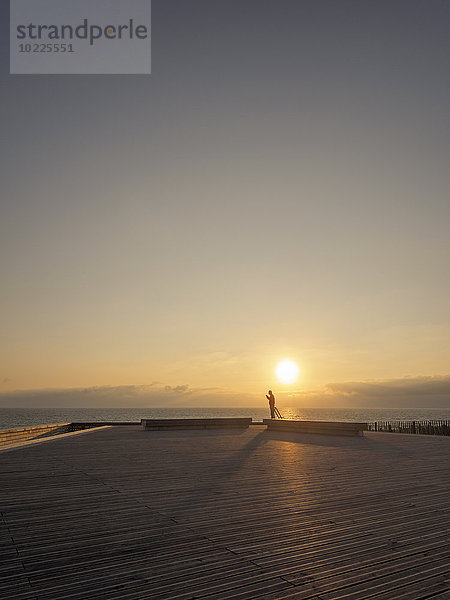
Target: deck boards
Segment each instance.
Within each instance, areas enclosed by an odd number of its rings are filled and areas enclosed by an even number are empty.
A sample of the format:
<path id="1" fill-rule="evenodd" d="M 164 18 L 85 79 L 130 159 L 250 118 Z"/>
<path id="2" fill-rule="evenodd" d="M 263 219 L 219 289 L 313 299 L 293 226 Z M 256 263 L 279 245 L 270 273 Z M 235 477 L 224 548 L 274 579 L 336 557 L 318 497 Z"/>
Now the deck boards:
<path id="1" fill-rule="evenodd" d="M 257 425 L 245 430 L 144 431 L 137 426 L 93 430 L 89 436 L 74 436 L 0 453 L 0 600 L 191 600 L 450 600 L 448 525 L 450 509 L 450 438 L 366 432 L 365 437 L 339 437 L 271 431 Z"/>

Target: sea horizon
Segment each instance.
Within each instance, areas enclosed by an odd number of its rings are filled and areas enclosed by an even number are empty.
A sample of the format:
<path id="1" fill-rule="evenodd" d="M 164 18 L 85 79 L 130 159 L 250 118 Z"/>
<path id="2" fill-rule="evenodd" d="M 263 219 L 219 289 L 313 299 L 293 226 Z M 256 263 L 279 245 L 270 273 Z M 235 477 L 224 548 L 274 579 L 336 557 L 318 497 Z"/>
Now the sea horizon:
<path id="1" fill-rule="evenodd" d="M 41 407 L 37 408 L 26 408 L 0 407 L 0 430 L 76 421 L 128 421 L 139 422 L 141 418 L 202 418 L 225 417 L 250 417 L 254 420 L 261 420 L 270 416 L 267 407 L 173 407 L 169 408 L 153 407 L 127 407 L 117 408 L 113 407 L 95 408 L 90 407 L 62 408 L 58 409 Z M 450 409 L 436 408 L 329 408 L 323 407 L 315 408 L 287 407 L 279 406 L 281 413 L 285 418 L 294 418 L 308 420 L 322 420 L 356 422 L 395 421 L 450 420 Z"/>

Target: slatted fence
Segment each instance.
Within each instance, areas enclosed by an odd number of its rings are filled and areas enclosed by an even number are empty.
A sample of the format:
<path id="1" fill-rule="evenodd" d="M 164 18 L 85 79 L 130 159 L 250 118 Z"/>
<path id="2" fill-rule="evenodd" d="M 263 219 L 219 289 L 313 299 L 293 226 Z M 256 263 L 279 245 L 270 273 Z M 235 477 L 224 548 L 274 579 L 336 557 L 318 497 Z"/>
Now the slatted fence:
<path id="1" fill-rule="evenodd" d="M 368 430 L 371 431 L 401 433 L 421 434 L 450 436 L 450 421 L 446 420 L 424 420 L 422 421 L 380 421 L 368 423 Z"/>

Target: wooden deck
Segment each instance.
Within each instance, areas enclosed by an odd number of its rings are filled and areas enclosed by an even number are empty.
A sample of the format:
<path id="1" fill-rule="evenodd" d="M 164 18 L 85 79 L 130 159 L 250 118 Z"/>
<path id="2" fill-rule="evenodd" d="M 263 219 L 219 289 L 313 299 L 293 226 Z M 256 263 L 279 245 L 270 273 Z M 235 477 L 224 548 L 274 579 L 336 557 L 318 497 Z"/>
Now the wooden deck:
<path id="1" fill-rule="evenodd" d="M 0 599 L 5 600 L 189 600 L 193 599 L 218 600 L 450 600 L 448 528 L 450 437 L 440 437 L 366 432 L 364 437 L 339 437 L 270 431 L 259 425 L 240 430 L 143 431 L 139 426 L 106 429 L 0 452 L 0 499 L 2 523 L 0 534 Z"/>

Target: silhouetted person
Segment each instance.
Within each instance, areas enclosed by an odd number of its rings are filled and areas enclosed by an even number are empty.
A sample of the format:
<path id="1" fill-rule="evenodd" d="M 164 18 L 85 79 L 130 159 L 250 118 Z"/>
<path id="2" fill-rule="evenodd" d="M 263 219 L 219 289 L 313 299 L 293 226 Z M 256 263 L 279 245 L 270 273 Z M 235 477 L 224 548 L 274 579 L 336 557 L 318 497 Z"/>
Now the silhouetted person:
<path id="1" fill-rule="evenodd" d="M 275 398 L 271 390 L 269 390 L 267 395 L 266 396 L 269 402 L 270 413 L 271 415 L 271 419 L 274 419 L 275 417 Z"/>

